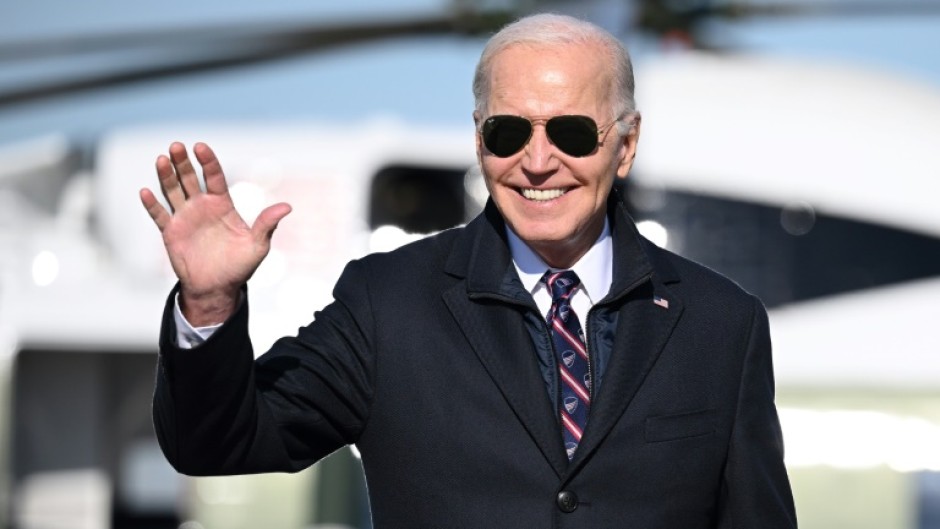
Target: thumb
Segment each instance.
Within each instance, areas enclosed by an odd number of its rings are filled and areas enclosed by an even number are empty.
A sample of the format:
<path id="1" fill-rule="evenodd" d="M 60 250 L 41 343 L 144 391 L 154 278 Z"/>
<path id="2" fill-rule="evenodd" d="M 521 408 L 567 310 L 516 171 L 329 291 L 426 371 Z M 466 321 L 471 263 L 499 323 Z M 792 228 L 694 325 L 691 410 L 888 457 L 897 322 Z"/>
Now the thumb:
<path id="1" fill-rule="evenodd" d="M 251 227 L 251 231 L 257 241 L 269 241 L 279 222 L 293 210 L 288 203 L 279 203 L 268 207 L 261 212 L 256 219 Z"/>

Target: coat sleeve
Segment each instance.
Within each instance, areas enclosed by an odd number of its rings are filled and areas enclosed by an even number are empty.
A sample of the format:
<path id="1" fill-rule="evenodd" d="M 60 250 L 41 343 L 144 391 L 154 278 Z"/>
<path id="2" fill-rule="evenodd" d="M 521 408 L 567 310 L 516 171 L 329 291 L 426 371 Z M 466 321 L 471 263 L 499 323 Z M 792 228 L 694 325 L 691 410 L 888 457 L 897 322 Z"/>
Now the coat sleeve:
<path id="1" fill-rule="evenodd" d="M 795 529 L 797 525 L 792 495 L 783 459 L 784 452 L 782 433 L 774 402 L 775 389 L 769 328 L 766 310 L 755 297 L 754 315 L 740 380 L 736 412 L 724 477 L 719 513 L 719 529 L 759 528 L 764 529 Z"/>
<path id="2" fill-rule="evenodd" d="M 266 354 L 255 360 L 248 332 L 248 301 L 203 344 L 190 350 L 177 348 L 172 310 L 176 289 L 172 292 L 163 316 L 153 409 L 154 424 L 160 446 L 170 463 L 181 473 L 193 475 L 218 475 L 301 470 L 342 446 L 354 442 L 365 424 L 372 398 L 374 355 L 366 274 L 360 274 L 361 263 L 356 260 L 348 265 L 333 292 L 335 301 L 316 314 L 312 323 L 300 329 L 296 337 L 279 339 Z"/>

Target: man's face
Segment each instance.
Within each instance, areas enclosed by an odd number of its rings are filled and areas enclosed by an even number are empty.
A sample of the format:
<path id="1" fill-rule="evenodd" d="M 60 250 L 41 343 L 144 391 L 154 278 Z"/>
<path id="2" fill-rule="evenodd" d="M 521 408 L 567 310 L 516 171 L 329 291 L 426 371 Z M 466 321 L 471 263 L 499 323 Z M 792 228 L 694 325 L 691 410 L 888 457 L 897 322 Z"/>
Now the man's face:
<path id="1" fill-rule="evenodd" d="M 476 141 L 478 156 L 489 192 L 510 228 L 551 266 L 568 268 L 587 252 L 602 231 L 606 209 L 606 201 L 615 177 L 625 178 L 633 161 L 638 130 L 622 137 L 615 126 L 598 137 L 604 142 L 592 153 L 583 157 L 574 157 L 563 152 L 548 139 L 543 121 L 535 121 L 531 137 L 523 149 L 506 157 L 499 157 L 490 152 L 482 142 L 479 126 L 489 116 L 509 114 L 533 119 L 572 114 L 590 116 L 602 129 L 615 118 L 610 101 L 610 78 L 598 48 L 587 45 L 555 46 L 533 46 L 518 45 L 506 49 L 495 57 L 491 66 L 489 98 L 485 115 L 474 114 L 478 130 Z"/>

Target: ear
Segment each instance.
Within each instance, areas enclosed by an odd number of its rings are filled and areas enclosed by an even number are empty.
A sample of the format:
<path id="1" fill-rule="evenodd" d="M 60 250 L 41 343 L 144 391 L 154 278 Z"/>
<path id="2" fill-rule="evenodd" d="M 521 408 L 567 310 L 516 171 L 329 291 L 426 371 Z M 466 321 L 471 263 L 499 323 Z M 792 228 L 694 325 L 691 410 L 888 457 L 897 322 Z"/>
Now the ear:
<path id="1" fill-rule="evenodd" d="M 473 111 L 473 116 L 475 135 L 475 143 L 478 162 L 482 164 L 482 139 L 480 133 L 480 121 L 482 117 L 479 111 Z"/>
<path id="2" fill-rule="evenodd" d="M 635 113 L 631 119 L 633 124 L 627 134 L 622 137 L 621 154 L 617 168 L 616 174 L 618 179 L 625 179 L 628 175 L 632 167 L 635 158 L 640 131 L 641 117 L 640 113 Z"/>

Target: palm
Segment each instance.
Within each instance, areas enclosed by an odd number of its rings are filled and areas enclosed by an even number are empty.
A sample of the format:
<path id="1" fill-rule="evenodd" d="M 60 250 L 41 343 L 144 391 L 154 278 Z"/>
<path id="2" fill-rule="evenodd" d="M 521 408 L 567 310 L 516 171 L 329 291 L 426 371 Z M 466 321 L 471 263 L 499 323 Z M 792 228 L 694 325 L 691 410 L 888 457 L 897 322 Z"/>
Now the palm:
<path id="1" fill-rule="evenodd" d="M 290 212 L 290 206 L 282 203 L 269 207 L 260 213 L 253 225 L 249 226 L 235 210 L 220 166 L 213 152 L 205 144 L 195 144 L 194 152 L 203 170 L 207 190 L 201 191 L 197 174 L 188 157 L 184 146 L 175 142 L 170 148 L 170 157 L 160 156 L 157 161 L 157 171 L 162 191 L 173 213 L 164 208 L 149 189 L 141 190 L 141 198 L 145 207 L 160 230 L 173 269 L 180 281 L 182 297 L 191 300 L 211 298 L 233 300 L 270 250 L 270 238 L 279 221 Z"/>
<path id="2" fill-rule="evenodd" d="M 176 211 L 161 233 L 174 271 L 182 283 L 196 291 L 212 290 L 246 282 L 269 250 L 267 245 L 260 245 L 254 239 L 250 228 L 234 208 L 229 195 L 215 195 L 201 194 L 189 199 L 185 207 Z"/>

